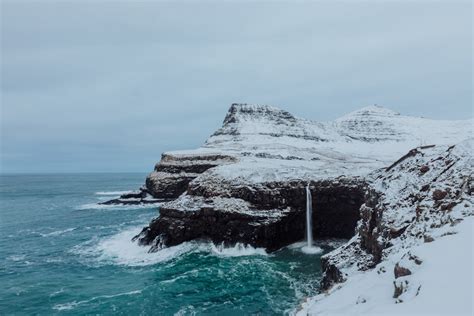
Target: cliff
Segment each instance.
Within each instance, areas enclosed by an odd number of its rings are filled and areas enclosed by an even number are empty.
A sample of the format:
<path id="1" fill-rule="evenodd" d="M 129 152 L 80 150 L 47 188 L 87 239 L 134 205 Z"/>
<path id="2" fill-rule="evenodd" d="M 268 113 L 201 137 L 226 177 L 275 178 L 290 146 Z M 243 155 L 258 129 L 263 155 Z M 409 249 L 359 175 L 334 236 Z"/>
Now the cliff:
<path id="1" fill-rule="evenodd" d="M 232 104 L 220 128 L 199 149 L 164 153 L 161 160 L 146 180 L 146 185 L 138 193 L 145 197 L 144 201 L 166 201 L 160 208 L 160 216 L 152 221 L 136 238 L 141 245 L 151 245 L 151 251 L 195 239 L 204 239 L 231 244 L 241 242 L 273 250 L 304 238 L 304 224 L 305 186 L 308 182 L 313 195 L 314 223 L 313 227 L 315 238 L 330 237 L 349 238 L 353 236 L 360 216 L 359 208 L 367 199 L 368 175 L 374 170 L 387 166 L 409 150 L 423 142 L 450 144 L 467 137 L 472 120 L 452 122 L 431 120 L 404 116 L 380 106 L 368 106 L 331 122 L 317 122 L 298 118 L 287 112 L 271 106 Z M 126 199 L 122 198 L 108 203 L 126 203 Z M 132 203 L 139 201 L 135 196 Z"/>

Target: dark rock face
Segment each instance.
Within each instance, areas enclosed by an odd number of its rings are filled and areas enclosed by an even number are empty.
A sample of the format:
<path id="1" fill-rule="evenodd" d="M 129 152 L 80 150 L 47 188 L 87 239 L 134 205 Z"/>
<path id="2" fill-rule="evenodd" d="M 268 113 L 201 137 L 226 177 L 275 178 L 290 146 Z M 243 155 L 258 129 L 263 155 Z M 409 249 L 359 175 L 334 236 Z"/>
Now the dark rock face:
<path id="1" fill-rule="evenodd" d="M 221 165 L 235 162 L 236 158 L 231 156 L 218 154 L 203 154 L 197 155 L 187 154 L 163 154 L 159 163 L 156 164 L 153 172 L 146 177 L 145 186 L 136 192 L 125 194 L 116 199 L 100 203 L 103 204 L 129 204 L 133 205 L 155 203 L 169 201 L 177 198 L 186 191 L 190 182 L 208 169 Z"/>
<path id="2" fill-rule="evenodd" d="M 209 240 L 215 243 L 223 243 L 230 246 L 237 242 L 241 242 L 258 247 L 263 247 L 271 251 L 280 248 L 282 244 L 287 244 L 302 238 L 303 227 L 298 231 L 291 229 L 300 225 L 298 212 L 290 212 L 280 220 L 270 221 L 268 217 L 225 212 L 210 208 L 204 208 L 194 212 L 185 212 L 164 208 L 160 208 L 160 217 L 151 222 L 149 227 L 145 228 L 137 237 L 141 245 L 153 245 L 152 251 L 161 249 L 155 245 L 157 240 L 162 247 L 176 245 L 186 241 L 195 240 Z"/>
<path id="3" fill-rule="evenodd" d="M 153 194 L 151 195 L 157 198 L 170 199 L 176 198 L 180 195 L 186 191 L 188 184 L 197 177 L 195 175 L 163 174 L 155 172 L 146 177 L 146 188 Z"/>
<path id="4" fill-rule="evenodd" d="M 338 283 L 344 282 L 344 278 L 341 271 L 330 261 L 330 258 L 326 257 L 322 257 L 321 260 L 322 269 L 324 274 L 323 275 L 323 279 L 321 280 L 320 287 L 322 290 L 326 290 L 330 288 L 333 284 Z"/>
<path id="5" fill-rule="evenodd" d="M 221 165 L 235 162 L 236 158 L 231 156 L 218 154 L 204 154 L 194 155 L 179 154 L 175 155 L 169 154 L 163 154 L 159 163 L 155 166 L 155 170 L 146 178 L 146 188 L 154 198 L 173 199 L 178 197 L 187 190 L 188 184 L 199 175 L 211 168 Z"/>
<path id="6" fill-rule="evenodd" d="M 374 190 L 368 190 L 365 203 L 360 210 L 362 219 L 358 227 L 358 233 L 361 238 L 360 243 L 363 249 L 364 249 L 374 256 L 374 262 L 379 262 L 381 258 L 384 246 L 378 240 L 382 233 L 387 232 L 382 228 L 382 224 L 381 220 L 383 212 L 383 208 L 378 207 L 379 193 Z"/>
<path id="7" fill-rule="evenodd" d="M 188 189 L 186 195 L 175 202 L 167 203 L 160 208 L 160 216 L 151 222 L 149 227 L 144 229 L 137 237 L 140 244 L 147 245 L 159 243 L 163 246 L 170 246 L 194 239 L 206 239 L 217 243 L 234 244 L 238 242 L 249 244 L 255 247 L 264 247 L 271 252 L 289 244 L 303 239 L 305 230 L 305 210 L 306 200 L 305 189 L 306 183 L 302 181 L 292 181 L 290 182 L 275 182 L 253 187 L 232 187 L 228 198 L 216 197 L 202 186 L 191 184 Z M 349 238 L 354 235 L 356 224 L 359 218 L 359 208 L 362 203 L 365 185 L 361 179 L 342 179 L 312 182 L 310 187 L 313 195 L 313 233 L 316 238 L 326 238 L 330 237 Z M 179 204 L 181 199 L 187 204 Z"/>
<path id="8" fill-rule="evenodd" d="M 159 199 L 153 198 L 147 189 L 142 187 L 137 191 L 127 193 L 123 194 L 118 198 L 99 203 L 99 204 L 104 205 L 131 205 L 152 204 L 167 201 L 167 199 Z"/>

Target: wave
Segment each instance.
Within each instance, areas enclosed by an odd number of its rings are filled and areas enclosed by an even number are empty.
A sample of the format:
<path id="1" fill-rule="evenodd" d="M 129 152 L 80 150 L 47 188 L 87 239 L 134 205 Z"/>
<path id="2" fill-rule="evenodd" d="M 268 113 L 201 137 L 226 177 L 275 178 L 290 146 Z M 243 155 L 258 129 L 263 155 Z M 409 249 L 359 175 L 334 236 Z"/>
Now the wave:
<path id="1" fill-rule="evenodd" d="M 16 262 L 21 261 L 23 261 L 26 257 L 27 256 L 23 254 L 21 255 L 12 255 L 6 258 L 8 260 Z"/>
<path id="2" fill-rule="evenodd" d="M 108 196 L 118 196 L 132 192 L 133 191 L 98 191 L 100 192 L 95 192 L 95 195 Z"/>
<path id="3" fill-rule="evenodd" d="M 143 290 L 136 290 L 128 292 L 109 295 L 104 295 L 93 297 L 92 298 L 88 300 L 78 301 L 74 301 L 66 303 L 61 304 L 57 304 L 53 306 L 53 309 L 60 311 L 66 310 L 70 310 L 76 308 L 77 306 L 89 303 L 99 299 L 105 299 L 123 296 L 134 295 L 141 294 Z"/>
<path id="4" fill-rule="evenodd" d="M 94 203 L 89 203 L 78 206 L 74 209 L 79 211 L 90 210 L 126 210 L 143 209 L 154 208 L 159 207 L 162 203 L 139 204 L 135 205 L 125 204 L 113 204 L 109 205 Z"/>
<path id="5" fill-rule="evenodd" d="M 42 237 L 58 236 L 63 234 L 69 232 L 76 230 L 77 228 L 73 227 L 75 228 L 68 228 L 63 230 L 59 230 L 48 233 L 44 233 L 38 232 L 38 234 Z"/>
<path id="6" fill-rule="evenodd" d="M 164 248 L 155 252 L 149 252 L 149 247 L 145 246 L 141 246 L 131 240 L 142 230 L 143 225 L 130 227 L 111 236 L 103 238 L 95 238 L 79 245 L 75 246 L 71 251 L 76 254 L 87 260 L 92 260 L 97 263 L 102 264 L 111 264 L 131 266 L 145 266 L 168 261 L 178 257 L 186 253 L 197 252 L 201 252 L 222 257 L 261 256 L 268 256 L 267 252 L 262 248 L 255 248 L 251 246 L 239 243 L 230 247 L 226 247 L 222 244 L 216 245 L 211 242 L 198 242 L 192 241 L 183 243 L 179 245 Z"/>
<path id="7" fill-rule="evenodd" d="M 140 232 L 143 226 L 134 226 L 109 237 L 98 240 L 94 239 L 86 243 L 74 248 L 74 252 L 86 258 L 95 260 L 100 263 L 133 266 L 142 266 L 154 264 L 167 261 L 179 256 L 184 253 L 191 251 L 193 247 L 192 243 L 184 243 L 177 246 L 169 247 L 152 253 L 148 253 L 149 247 L 140 246 L 131 239 Z"/>

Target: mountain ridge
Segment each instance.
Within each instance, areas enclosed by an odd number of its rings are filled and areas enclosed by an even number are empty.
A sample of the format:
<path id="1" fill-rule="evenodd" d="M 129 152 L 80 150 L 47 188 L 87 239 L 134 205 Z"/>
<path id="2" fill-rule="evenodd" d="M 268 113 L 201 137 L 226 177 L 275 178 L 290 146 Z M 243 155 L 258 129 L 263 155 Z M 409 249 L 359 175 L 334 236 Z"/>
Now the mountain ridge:
<path id="1" fill-rule="evenodd" d="M 304 119 L 293 115 L 289 112 L 273 106 L 264 105 L 239 104 L 235 103 L 229 108 L 222 125 L 205 142 L 201 149 L 220 149 L 226 151 L 232 151 L 233 146 L 237 151 L 245 147 L 250 147 L 275 142 L 282 142 L 276 138 L 287 138 L 283 141 L 293 142 L 287 139 L 298 139 L 317 142 L 348 142 L 359 141 L 364 142 L 397 141 L 410 141 L 410 147 L 414 147 L 424 142 L 442 144 L 451 143 L 453 139 L 462 139 L 467 137 L 472 128 L 473 122 L 472 118 L 465 120 L 436 120 L 410 116 L 406 116 L 384 107 L 376 105 L 367 106 L 344 115 L 332 121 L 319 121 Z M 442 135 L 443 131 L 452 135 Z M 305 147 L 316 145 L 307 143 Z M 170 153 L 178 153 L 176 150 Z M 237 142 L 241 146 L 236 146 Z"/>

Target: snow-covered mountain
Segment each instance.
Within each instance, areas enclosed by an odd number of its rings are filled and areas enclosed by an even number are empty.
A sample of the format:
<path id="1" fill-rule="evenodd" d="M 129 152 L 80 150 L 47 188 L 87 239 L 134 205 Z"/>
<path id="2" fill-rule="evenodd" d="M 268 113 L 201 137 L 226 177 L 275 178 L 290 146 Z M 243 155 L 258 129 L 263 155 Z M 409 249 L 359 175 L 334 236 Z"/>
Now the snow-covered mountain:
<path id="1" fill-rule="evenodd" d="M 176 151 L 165 153 L 166 157 L 174 157 L 182 161 L 189 157 L 219 154 L 237 158 L 237 163 L 215 168 L 211 171 L 214 176 L 227 179 L 238 178 L 245 182 L 261 182 L 294 179 L 318 179 L 343 175 L 364 175 L 377 168 L 385 166 L 412 148 L 423 145 L 436 144 L 440 145 L 453 144 L 472 136 L 473 120 L 451 121 L 433 120 L 422 118 L 403 116 L 393 111 L 376 105 L 366 107 L 348 114 L 332 122 L 317 122 L 295 117 L 287 112 L 274 107 L 242 104 L 232 104 L 221 127 L 208 139 L 202 147 L 195 150 Z"/>
<path id="2" fill-rule="evenodd" d="M 329 299 L 323 294 L 306 302 L 301 313 L 339 312 L 337 301 L 352 300 L 346 305 L 350 311 L 382 312 L 369 304 L 353 308 L 372 300 L 380 302 L 380 297 L 395 304 L 422 294 L 425 299 L 430 299 L 429 291 L 419 290 L 425 283 L 421 274 L 413 279 L 410 275 L 419 270 L 429 269 L 431 257 L 423 254 L 423 244 L 456 233 L 455 225 L 473 214 L 472 153 L 473 120 L 445 121 L 405 116 L 379 106 L 368 106 L 331 122 L 317 122 L 298 118 L 285 111 L 269 106 L 232 104 L 221 127 L 198 149 L 164 153 L 140 191 L 106 203 L 146 203 L 152 201 L 167 201 L 160 206 L 160 214 L 133 239 L 141 245 L 148 246 L 152 252 L 193 239 L 204 239 L 229 245 L 243 243 L 273 251 L 304 238 L 305 224 L 306 185 L 313 195 L 313 234 L 316 239 L 331 237 L 352 239 L 344 246 L 323 257 L 324 278 L 321 286 L 331 294 Z M 366 293 L 355 298 L 352 291 L 362 284 Z M 349 290 L 338 291 L 340 282 L 346 281 Z M 420 246 L 420 253 L 409 252 Z M 363 282 L 365 272 L 370 278 Z"/>

